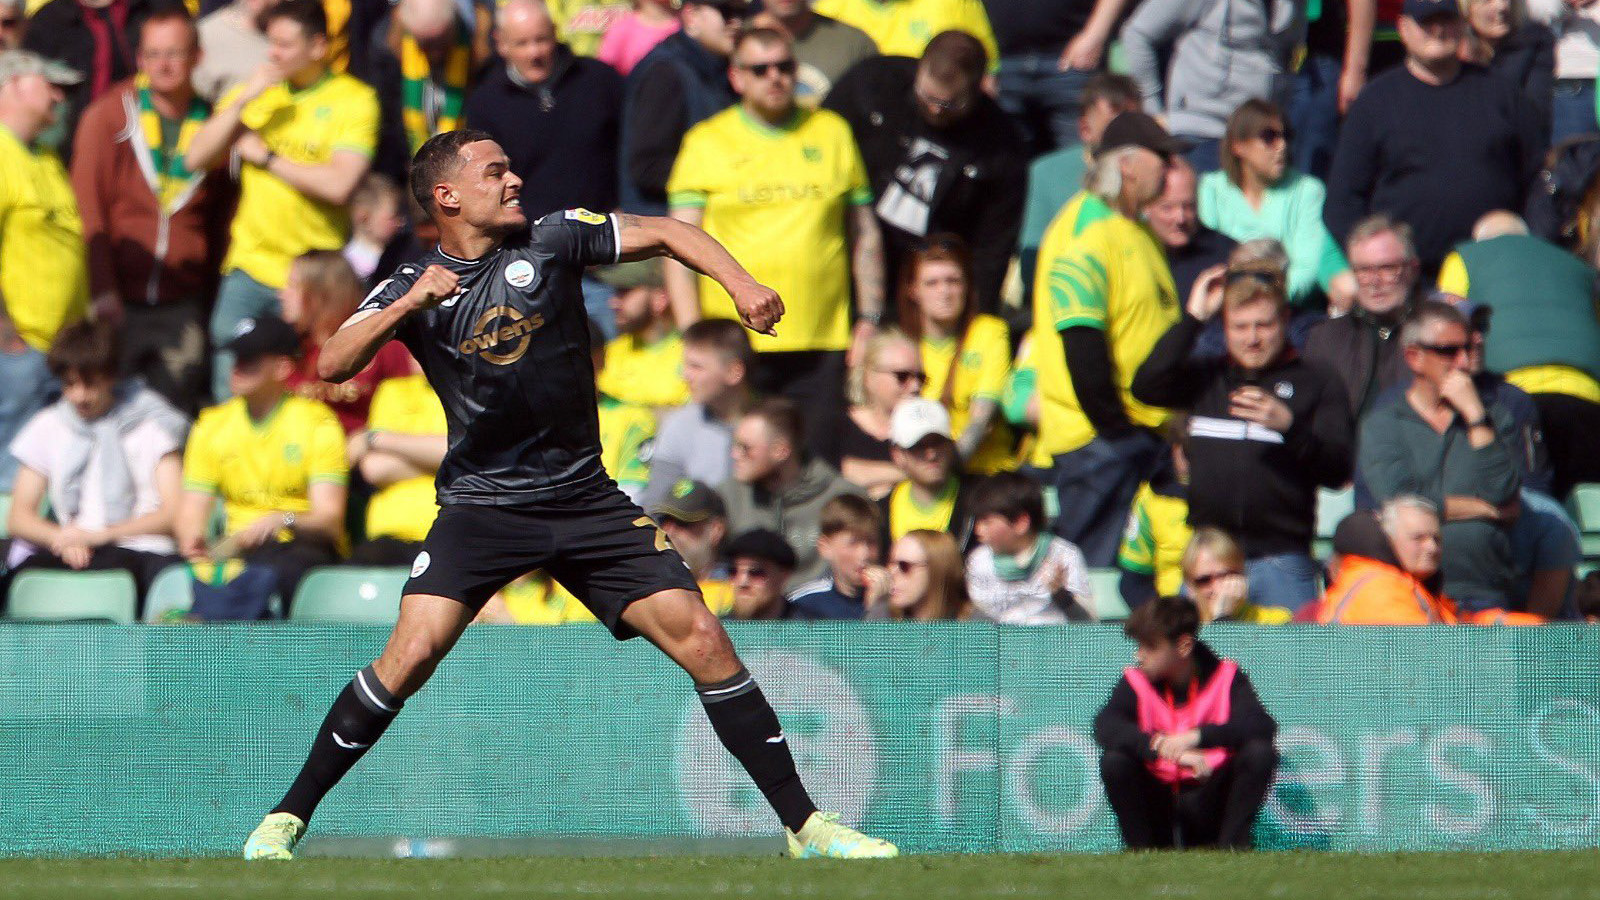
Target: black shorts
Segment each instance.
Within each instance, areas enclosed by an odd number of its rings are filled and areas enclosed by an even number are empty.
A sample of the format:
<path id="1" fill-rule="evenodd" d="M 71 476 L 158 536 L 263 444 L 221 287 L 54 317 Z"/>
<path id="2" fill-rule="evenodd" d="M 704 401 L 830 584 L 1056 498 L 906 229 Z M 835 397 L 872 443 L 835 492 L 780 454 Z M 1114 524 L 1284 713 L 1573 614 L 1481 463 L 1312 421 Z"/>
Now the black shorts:
<path id="1" fill-rule="evenodd" d="M 670 546 L 664 533 L 609 479 L 564 500 L 512 507 L 455 504 L 442 507 L 415 560 L 403 594 L 431 594 L 455 600 L 476 611 L 510 581 L 541 568 L 579 600 L 620 640 L 638 635 L 620 620 L 628 604 L 666 589 L 679 588 L 699 593 L 699 587 L 681 556 Z"/>

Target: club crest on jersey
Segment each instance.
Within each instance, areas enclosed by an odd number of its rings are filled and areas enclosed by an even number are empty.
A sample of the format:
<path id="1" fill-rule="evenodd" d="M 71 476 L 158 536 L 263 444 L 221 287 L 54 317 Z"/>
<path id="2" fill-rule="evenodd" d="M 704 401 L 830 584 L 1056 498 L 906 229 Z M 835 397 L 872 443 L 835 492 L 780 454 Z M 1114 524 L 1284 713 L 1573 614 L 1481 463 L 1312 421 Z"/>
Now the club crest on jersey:
<path id="1" fill-rule="evenodd" d="M 472 335 L 457 346 L 462 355 L 479 355 L 487 362 L 497 365 L 509 365 L 519 360 L 526 352 L 531 342 L 531 334 L 545 324 L 544 315 L 537 313 L 527 316 L 511 306 L 494 306 L 485 311 L 475 323 Z"/>
<path id="2" fill-rule="evenodd" d="M 575 208 L 564 211 L 564 215 L 566 219 L 578 221 L 593 225 L 603 225 L 606 221 L 606 216 L 588 210 L 583 208 Z"/>
<path id="3" fill-rule="evenodd" d="M 524 288 L 531 284 L 535 276 L 534 266 L 526 260 L 517 260 L 508 265 L 504 272 L 504 277 L 507 283 L 515 288 Z"/>

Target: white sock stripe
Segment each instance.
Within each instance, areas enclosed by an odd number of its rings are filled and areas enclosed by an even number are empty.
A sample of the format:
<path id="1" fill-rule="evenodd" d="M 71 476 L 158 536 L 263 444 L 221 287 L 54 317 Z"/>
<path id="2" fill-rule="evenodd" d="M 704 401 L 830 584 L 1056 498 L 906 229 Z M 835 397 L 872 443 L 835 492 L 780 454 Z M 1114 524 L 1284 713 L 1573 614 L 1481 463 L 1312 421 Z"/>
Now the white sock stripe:
<path id="1" fill-rule="evenodd" d="M 376 706 L 385 711 L 390 712 L 397 712 L 397 709 L 388 705 L 381 700 L 366 682 L 363 670 L 358 672 L 355 680 L 358 686 Z"/>
<path id="2" fill-rule="evenodd" d="M 743 690 L 753 685 L 753 677 L 748 676 L 742 682 L 730 687 L 713 690 L 700 689 L 701 696 L 707 697 L 718 696 Z"/>

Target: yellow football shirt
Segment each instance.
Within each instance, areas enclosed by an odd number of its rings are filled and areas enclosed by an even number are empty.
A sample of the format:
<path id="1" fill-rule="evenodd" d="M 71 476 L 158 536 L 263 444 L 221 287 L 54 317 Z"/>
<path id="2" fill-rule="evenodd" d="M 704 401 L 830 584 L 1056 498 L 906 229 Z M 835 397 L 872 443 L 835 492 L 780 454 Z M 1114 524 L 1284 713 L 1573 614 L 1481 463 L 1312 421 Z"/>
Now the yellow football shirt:
<path id="1" fill-rule="evenodd" d="M 0 291 L 4 298 L 4 307 L 22 338 L 36 350 L 47 351 L 61 328 L 84 317 L 87 311 L 88 283 L 83 227 L 68 176 L 58 157 L 49 150 L 27 148 L 9 129 L 0 124 Z"/>
<path id="2" fill-rule="evenodd" d="M 315 483 L 346 484 L 348 474 L 345 433 L 333 411 L 320 402 L 288 394 L 260 423 L 250 419 L 244 398 L 235 398 L 202 411 L 190 433 L 183 462 L 185 489 L 213 494 L 223 500 L 226 518 L 225 533 L 230 536 L 264 516 L 280 512 L 304 513 L 310 511 L 309 487 Z"/>
<path id="3" fill-rule="evenodd" d="M 631 9 L 631 4 L 627 2 L 608 2 L 602 0 L 552 0 L 547 4 L 561 41 L 567 44 L 574 53 L 591 57 L 595 56 L 606 32 L 614 22 Z"/>
<path id="4" fill-rule="evenodd" d="M 632 335 L 622 335 L 606 344 L 604 368 L 597 377 L 596 384 L 600 391 L 622 402 L 649 407 L 679 406 L 689 401 L 688 389 L 682 375 L 683 347 L 681 336 L 675 332 L 651 345 Z"/>
<path id="5" fill-rule="evenodd" d="M 988 16 L 980 0 L 817 0 L 813 7 L 816 12 L 860 29 L 873 39 L 882 55 L 920 57 L 931 38 L 946 30 L 962 30 L 976 37 L 986 49 L 991 68 L 998 66 L 999 52 Z"/>
<path id="6" fill-rule="evenodd" d="M 757 120 L 738 105 L 695 125 L 687 134 L 667 185 L 674 208 L 703 207 L 705 230 L 719 240 L 758 280 L 776 290 L 787 307 L 776 336 L 750 335 L 756 351 L 842 350 L 849 346 L 851 283 L 846 220 L 851 206 L 870 204 L 871 195 L 865 169 L 847 122 L 829 110 L 798 110 L 788 125 L 776 129 Z M 705 317 L 739 318 L 729 296 L 712 279 L 699 277 L 701 311 Z"/>
<path id="7" fill-rule="evenodd" d="M 597 407 L 602 466 L 621 487 L 641 489 L 648 483 L 650 450 L 656 430 L 656 420 L 649 408 L 620 402 L 610 397 L 602 396 Z"/>
<path id="8" fill-rule="evenodd" d="M 245 163 L 240 174 L 240 198 L 232 226 L 230 247 L 222 268 L 224 272 L 240 269 L 265 286 L 282 289 L 292 260 L 310 249 L 341 249 L 350 237 L 348 208 L 312 199 L 264 169 Z M 275 85 L 245 107 L 242 122 L 260 135 L 271 149 L 286 160 L 306 165 L 326 165 L 337 151 L 350 151 L 370 157 L 376 148 L 379 111 L 375 91 L 350 75 L 331 74 L 302 91 L 291 91 L 284 82 Z M 219 109 L 230 106 L 243 86 L 231 90 L 218 104 Z"/>
<path id="9" fill-rule="evenodd" d="M 1040 401 L 1040 422 L 1032 462 L 1043 469 L 1051 466 L 1053 456 L 1082 448 L 1096 436 L 1092 425 L 1082 411 L 1070 380 L 1059 330 L 1083 325 L 1105 331 L 1116 382 L 1130 422 L 1153 429 L 1166 420 L 1167 411 L 1140 403 L 1131 394 L 1132 377 L 1160 337 L 1180 317 L 1178 297 L 1163 250 L 1148 228 L 1114 211 L 1102 199 L 1082 191 L 1067 204 L 1048 227 L 1041 245 L 1035 284 L 1032 362 L 1036 368 Z"/>
<path id="10" fill-rule="evenodd" d="M 888 505 L 888 530 L 891 541 L 897 541 L 913 530 L 927 530 L 950 533 L 961 482 L 953 477 L 940 495 L 927 505 L 921 503 L 911 494 L 911 482 L 904 481 L 895 486 L 890 493 Z"/>
<path id="11" fill-rule="evenodd" d="M 1156 587 L 1161 596 L 1176 596 L 1183 587 L 1182 558 L 1193 532 L 1187 521 L 1188 508 L 1186 499 L 1157 494 L 1147 481 L 1139 487 L 1130 510 L 1129 520 L 1118 555 L 1118 564 L 1124 569 L 1154 577 Z"/>
<path id="12" fill-rule="evenodd" d="M 955 360 L 957 340 L 925 337 L 920 342 L 921 359 L 928 378 L 921 396 L 943 402 L 946 383 L 953 373 L 954 379 L 949 406 L 952 432 L 958 439 L 966 429 L 971 416 L 971 405 L 976 400 L 987 400 L 999 404 L 1009 374 L 1011 360 L 1009 330 L 1003 319 L 987 314 L 980 314 L 973 317 L 960 344 L 961 357 Z M 985 438 L 965 468 L 966 472 L 986 475 L 1013 468 L 1012 452 L 1013 438 L 1002 417 L 997 413 Z"/>
<path id="13" fill-rule="evenodd" d="M 441 403 L 424 376 L 418 374 L 381 381 L 373 394 L 367 426 L 371 431 L 413 435 L 446 435 L 448 426 Z M 434 476 L 427 475 L 414 477 L 378 489 L 369 501 L 366 523 L 367 538 L 390 537 L 421 543 L 438 513 Z"/>

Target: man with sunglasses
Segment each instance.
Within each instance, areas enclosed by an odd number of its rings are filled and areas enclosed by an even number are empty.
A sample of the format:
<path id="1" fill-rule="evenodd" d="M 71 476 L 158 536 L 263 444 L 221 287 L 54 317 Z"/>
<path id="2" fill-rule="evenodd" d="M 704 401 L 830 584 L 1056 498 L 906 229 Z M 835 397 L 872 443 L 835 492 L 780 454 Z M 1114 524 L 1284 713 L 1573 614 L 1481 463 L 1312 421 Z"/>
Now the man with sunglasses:
<path id="1" fill-rule="evenodd" d="M 782 536 L 772 530 L 754 529 L 736 536 L 725 545 L 723 553 L 729 564 L 729 575 L 733 591 L 733 607 L 730 617 L 741 620 L 766 620 L 791 618 L 792 611 L 787 602 L 784 586 L 794 572 L 797 563 L 794 551 Z"/>
<path id="2" fill-rule="evenodd" d="M 730 249 L 754 274 L 785 297 L 786 319 L 776 335 L 752 335 L 756 358 L 751 382 L 761 392 L 786 395 L 814 408 L 838 408 L 846 351 L 858 361 L 885 310 L 882 242 L 864 166 L 847 123 L 834 112 L 801 108 L 796 102 L 797 61 L 787 34 L 759 27 L 738 37 L 728 72 L 740 103 L 689 129 L 667 185 L 673 218 L 700 226 Z M 713 281 L 676 265 L 667 267 L 667 286 L 680 324 L 709 317 L 734 318 L 730 297 Z M 852 290 L 856 316 L 852 326 Z"/>
<path id="3" fill-rule="evenodd" d="M 750 8 L 743 0 L 683 0 L 680 10 L 681 30 L 663 40 L 632 69 L 625 84 L 621 130 L 619 138 L 620 206 L 632 214 L 665 215 L 667 211 L 667 182 L 688 129 L 732 105 L 737 99 L 727 79 L 727 62 Z M 690 323 L 680 320 L 680 328 Z"/>
<path id="4" fill-rule="evenodd" d="M 1424 301 L 1402 327 L 1400 339 L 1406 364 L 1414 379 L 1404 394 L 1386 398 L 1361 420 L 1356 481 L 1370 491 L 1373 504 L 1382 504 L 1402 494 L 1420 494 L 1439 508 L 1443 522 L 1443 593 L 1472 609 L 1511 604 L 1515 581 L 1509 530 L 1520 511 L 1518 467 L 1507 447 L 1513 440 L 1514 424 L 1504 408 L 1484 401 L 1472 378 L 1470 327 L 1465 317 L 1454 307 L 1435 301 Z"/>

